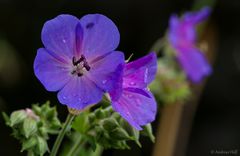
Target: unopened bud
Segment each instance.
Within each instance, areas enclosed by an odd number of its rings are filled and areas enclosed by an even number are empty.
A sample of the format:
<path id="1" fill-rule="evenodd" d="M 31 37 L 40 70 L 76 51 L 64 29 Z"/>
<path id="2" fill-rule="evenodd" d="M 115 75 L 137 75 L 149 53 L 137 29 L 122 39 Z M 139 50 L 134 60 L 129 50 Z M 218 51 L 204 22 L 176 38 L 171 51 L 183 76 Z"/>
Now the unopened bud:
<path id="1" fill-rule="evenodd" d="M 23 110 L 17 110 L 19 111 L 14 111 L 10 116 L 10 126 L 13 126 L 21 122 L 23 122 L 23 121 L 27 116 L 26 112 Z"/>

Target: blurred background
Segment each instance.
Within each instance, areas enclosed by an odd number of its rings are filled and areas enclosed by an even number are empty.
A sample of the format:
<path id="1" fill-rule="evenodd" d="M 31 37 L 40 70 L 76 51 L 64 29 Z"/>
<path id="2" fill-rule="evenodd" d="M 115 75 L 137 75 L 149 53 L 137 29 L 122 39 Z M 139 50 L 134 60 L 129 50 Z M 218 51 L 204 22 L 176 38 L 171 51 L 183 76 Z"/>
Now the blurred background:
<path id="1" fill-rule="evenodd" d="M 165 34 L 168 26 L 168 19 L 172 13 L 181 13 L 192 8 L 194 0 L 118 0 L 34 0 L 30 1 L 14 0 L 0 0 L 0 111 L 6 111 L 8 114 L 14 110 L 30 107 L 32 103 L 42 103 L 49 99 L 52 104 L 56 104 L 59 110 L 59 117 L 63 120 L 66 116 L 66 108 L 58 103 L 56 97 L 56 93 L 47 92 L 34 75 L 33 70 L 33 63 L 37 49 L 43 46 L 40 37 L 42 27 L 45 21 L 51 19 L 60 14 L 66 13 L 81 17 L 86 14 L 93 13 L 100 13 L 105 15 L 112 19 L 118 27 L 121 35 L 121 40 L 118 50 L 125 52 L 127 58 L 132 53 L 134 53 L 133 60 L 147 53 L 154 42 Z M 229 1 L 223 0 L 217 0 L 215 6 L 209 21 L 215 26 L 211 30 L 217 34 L 215 49 L 216 56 L 214 66 L 214 72 L 209 78 L 199 100 L 199 104 L 196 111 L 193 121 L 184 155 L 189 156 L 204 156 L 211 155 L 211 150 L 239 150 L 238 155 L 240 155 L 240 58 L 240 0 L 234 0 Z M 10 128 L 6 127 L 1 116 L 0 121 L 0 135 L 1 155 L 8 156 L 26 155 L 19 152 L 21 148 L 18 143 L 11 135 Z M 117 156 L 126 155 L 146 156 L 151 155 L 153 145 L 148 139 L 143 139 L 143 148 L 141 149 L 133 144 L 131 150 L 122 151 L 116 150 L 106 150 L 103 155 L 110 155 Z"/>

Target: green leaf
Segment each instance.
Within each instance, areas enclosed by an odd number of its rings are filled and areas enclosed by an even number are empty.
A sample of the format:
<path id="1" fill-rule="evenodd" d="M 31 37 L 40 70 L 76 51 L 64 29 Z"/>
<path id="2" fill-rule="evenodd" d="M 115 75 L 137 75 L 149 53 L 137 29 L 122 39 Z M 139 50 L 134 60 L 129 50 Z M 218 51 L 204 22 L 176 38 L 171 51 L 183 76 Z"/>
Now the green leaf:
<path id="1" fill-rule="evenodd" d="M 10 116 L 10 125 L 11 127 L 15 125 L 21 123 L 19 122 L 23 122 L 23 121 L 27 116 L 26 112 L 23 110 L 17 110 L 19 111 L 14 111 Z"/>
<path id="2" fill-rule="evenodd" d="M 35 119 L 29 118 L 27 118 L 24 120 L 23 127 L 24 134 L 26 137 L 27 138 L 36 132 L 38 127 L 37 126 L 37 121 L 33 120 Z"/>
<path id="3" fill-rule="evenodd" d="M 21 152 L 24 152 L 22 151 L 27 150 L 33 147 L 37 144 L 37 138 L 35 137 L 30 137 L 30 138 L 24 141 L 23 142 Z"/>
<path id="4" fill-rule="evenodd" d="M 88 120 L 88 113 L 86 112 L 82 112 L 84 113 L 79 114 L 75 119 L 72 125 L 72 128 L 79 132 L 79 133 L 84 134 L 89 128 L 90 124 Z"/>

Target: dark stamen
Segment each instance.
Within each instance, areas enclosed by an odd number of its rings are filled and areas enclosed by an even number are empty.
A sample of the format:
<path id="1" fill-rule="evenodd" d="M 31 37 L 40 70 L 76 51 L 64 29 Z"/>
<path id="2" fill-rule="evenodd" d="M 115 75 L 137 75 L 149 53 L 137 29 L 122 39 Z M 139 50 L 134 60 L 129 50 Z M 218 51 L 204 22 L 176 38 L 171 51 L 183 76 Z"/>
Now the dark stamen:
<path id="1" fill-rule="evenodd" d="M 76 58 L 74 56 L 72 59 L 72 64 L 75 65 L 76 65 Z"/>
<path id="2" fill-rule="evenodd" d="M 77 77 L 80 77 L 84 74 L 81 73 L 76 74 L 79 76 Z"/>
<path id="3" fill-rule="evenodd" d="M 80 62 L 85 61 L 87 60 L 85 58 L 82 54 L 79 60 Z"/>
<path id="4" fill-rule="evenodd" d="M 85 57 L 82 55 L 81 56 L 77 61 L 76 57 L 73 57 L 72 60 L 72 64 L 77 67 L 74 67 L 77 69 L 75 69 L 70 73 L 74 75 L 75 75 L 75 74 L 80 77 L 81 76 L 83 75 L 84 69 L 84 67 L 86 71 L 89 71 L 91 69 L 87 62 Z M 80 64 L 81 63 L 83 64 Z"/>
<path id="5" fill-rule="evenodd" d="M 91 69 L 87 62 L 84 62 L 84 66 L 88 72 L 90 69 Z"/>
<path id="6" fill-rule="evenodd" d="M 72 60 L 73 65 L 76 66 L 83 61 L 85 61 L 85 58 L 82 54 L 79 60 L 76 60 L 76 57 L 73 57 Z"/>

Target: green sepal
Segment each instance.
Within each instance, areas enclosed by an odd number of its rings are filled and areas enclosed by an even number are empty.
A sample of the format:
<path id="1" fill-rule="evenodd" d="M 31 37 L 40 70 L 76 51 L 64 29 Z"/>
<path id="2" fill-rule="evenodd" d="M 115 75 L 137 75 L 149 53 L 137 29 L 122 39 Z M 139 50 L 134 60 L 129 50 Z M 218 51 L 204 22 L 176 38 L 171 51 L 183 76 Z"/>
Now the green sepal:
<path id="1" fill-rule="evenodd" d="M 122 118 L 121 117 L 120 122 L 121 126 L 126 130 L 129 135 L 130 137 L 131 135 L 131 139 L 135 141 L 136 144 L 140 147 L 142 147 L 140 141 L 139 142 L 140 134 L 138 130 L 137 130 L 133 127 L 126 121 Z"/>
<path id="2" fill-rule="evenodd" d="M 2 112 L 3 117 L 5 121 L 6 125 L 10 126 L 10 119 L 8 115 L 4 112 Z"/>
<path id="3" fill-rule="evenodd" d="M 37 138 L 35 137 L 30 137 L 30 138 L 24 141 L 23 140 L 21 152 L 24 152 L 22 151 L 27 150 L 33 147 L 37 144 Z"/>
<path id="4" fill-rule="evenodd" d="M 26 118 L 24 121 L 23 125 L 23 129 L 25 137 L 28 138 L 30 137 L 28 136 L 30 136 L 35 133 L 36 133 L 38 129 L 37 125 L 37 121 L 31 118 Z"/>
<path id="5" fill-rule="evenodd" d="M 108 118 L 106 119 L 105 119 L 102 121 L 102 125 L 105 130 L 108 131 L 113 131 L 116 127 L 120 126 L 119 125 L 115 119 L 113 118 Z"/>
<path id="6" fill-rule="evenodd" d="M 41 137 L 37 137 L 37 142 L 36 153 L 40 155 L 41 156 L 43 156 L 45 152 L 49 151 L 48 150 L 48 146 L 47 143 L 45 139 Z"/>
<path id="7" fill-rule="evenodd" d="M 152 128 L 151 124 L 147 124 L 146 126 L 145 124 L 143 131 L 141 131 L 142 134 L 148 136 L 153 143 L 155 142 L 155 136 L 153 134 Z"/>
<path id="8" fill-rule="evenodd" d="M 106 115 L 102 108 L 100 108 L 95 111 L 95 116 L 100 119 L 102 119 L 106 117 Z"/>
<path id="9" fill-rule="evenodd" d="M 110 131 L 110 135 L 113 139 L 120 140 L 126 140 L 131 139 L 127 132 L 122 128 L 119 127 L 119 128 L 114 129 L 111 133 Z"/>

